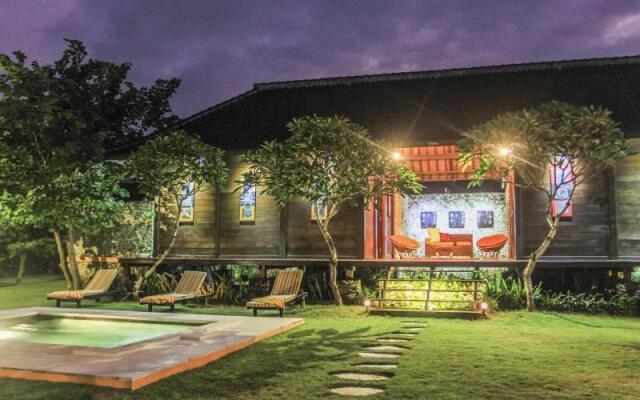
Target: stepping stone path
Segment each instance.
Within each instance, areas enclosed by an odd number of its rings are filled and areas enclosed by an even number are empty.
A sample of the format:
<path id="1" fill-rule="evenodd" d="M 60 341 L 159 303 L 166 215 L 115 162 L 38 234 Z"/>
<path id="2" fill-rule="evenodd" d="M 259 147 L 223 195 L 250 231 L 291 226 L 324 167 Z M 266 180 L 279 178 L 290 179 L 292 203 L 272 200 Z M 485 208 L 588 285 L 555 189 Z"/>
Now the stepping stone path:
<path id="1" fill-rule="evenodd" d="M 363 373 L 339 373 L 332 375 L 339 378 L 351 380 L 362 381 L 377 381 L 386 380 L 390 379 L 389 376 L 383 375 Z"/>
<path id="2" fill-rule="evenodd" d="M 370 351 L 403 351 L 408 349 L 405 349 L 407 348 L 390 345 L 380 345 L 376 346 L 368 346 L 364 348 L 365 350 Z"/>
<path id="3" fill-rule="evenodd" d="M 410 340 L 414 339 L 417 335 L 416 333 L 404 333 L 398 332 L 400 333 L 395 333 L 391 335 L 383 337 L 383 338 L 388 339 L 405 339 Z"/>
<path id="4" fill-rule="evenodd" d="M 330 389 L 330 392 L 336 394 L 340 395 L 357 397 L 362 396 L 369 396 L 385 392 L 384 390 L 376 388 L 360 387 L 339 387 L 337 388 Z"/>
<path id="5" fill-rule="evenodd" d="M 410 341 L 412 339 L 402 338 L 379 338 L 375 340 L 378 342 L 397 343 L 401 343 Z"/>
<path id="6" fill-rule="evenodd" d="M 357 354 L 361 357 L 368 358 L 398 358 L 402 355 L 396 354 L 386 353 L 364 352 L 360 352 Z"/>
<path id="7" fill-rule="evenodd" d="M 408 333 L 417 333 L 422 331 L 424 329 L 422 328 L 406 328 L 402 331 Z"/>
<path id="8" fill-rule="evenodd" d="M 393 369 L 397 368 L 398 364 L 357 364 L 359 365 L 354 365 L 358 368 L 362 368 L 381 369 Z"/>
<path id="9" fill-rule="evenodd" d="M 401 353 L 408 348 L 385 344 L 384 343 L 406 343 L 412 340 L 426 327 L 426 323 L 411 321 L 403 321 L 403 326 L 402 330 L 376 338 L 376 342 L 382 343 L 380 344 L 364 346 L 363 351 L 356 354 L 361 357 L 365 358 L 394 359 L 402 357 Z M 385 392 L 381 388 L 358 386 L 342 386 L 331 388 L 329 392 L 344 396 L 357 397 L 369 396 Z M 332 375 L 338 378 L 360 382 L 365 381 L 382 381 L 390 379 L 392 376 L 372 373 L 350 372 L 340 372 Z M 384 370 L 397 368 L 398 364 L 366 363 L 356 364 L 355 367 L 361 369 L 377 369 Z"/>

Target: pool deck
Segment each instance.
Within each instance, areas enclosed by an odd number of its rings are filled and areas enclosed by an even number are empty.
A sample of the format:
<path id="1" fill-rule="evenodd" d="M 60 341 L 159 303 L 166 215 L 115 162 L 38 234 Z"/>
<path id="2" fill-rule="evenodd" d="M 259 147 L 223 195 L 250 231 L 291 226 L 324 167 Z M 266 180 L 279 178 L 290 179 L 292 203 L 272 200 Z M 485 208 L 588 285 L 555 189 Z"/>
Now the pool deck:
<path id="1" fill-rule="evenodd" d="M 231 353 L 245 348 L 258 341 L 287 331 L 303 324 L 304 320 L 299 318 L 249 317 L 180 313 L 142 312 L 32 307 L 0 311 L 0 320 L 37 315 L 44 315 L 133 320 L 138 321 L 204 323 L 187 331 L 110 349 L 89 347 L 40 344 L 5 340 L 0 342 L 0 377 L 85 384 L 122 389 L 134 390 L 170 376 L 207 364 Z"/>

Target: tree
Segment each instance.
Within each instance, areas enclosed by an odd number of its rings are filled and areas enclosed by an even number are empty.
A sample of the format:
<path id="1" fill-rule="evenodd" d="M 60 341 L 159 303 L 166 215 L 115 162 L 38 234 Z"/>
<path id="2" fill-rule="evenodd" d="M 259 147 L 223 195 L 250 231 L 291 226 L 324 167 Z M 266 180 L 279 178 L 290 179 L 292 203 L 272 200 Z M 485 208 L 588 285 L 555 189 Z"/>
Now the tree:
<path id="1" fill-rule="evenodd" d="M 344 117 L 336 116 L 325 118 L 314 115 L 295 119 L 286 125 L 291 136 L 283 142 L 273 141 L 262 144 L 260 148 L 246 153 L 242 161 L 248 165 L 248 170 L 244 175 L 244 184 L 263 187 L 262 193 L 273 196 L 282 208 L 291 198 L 299 197 L 309 201 L 317 217 L 317 225 L 329 250 L 329 284 L 337 305 L 341 305 L 342 301 L 337 285 L 337 272 L 338 256 L 336 246 L 330 231 L 330 222 L 344 206 L 363 207 L 380 196 L 398 193 L 419 193 L 421 186 L 413 172 L 392 160 L 390 151 L 382 145 L 371 140 L 367 130 Z"/>
<path id="2" fill-rule="evenodd" d="M 152 138 L 134 152 L 130 158 L 129 163 L 131 174 L 138 182 L 140 191 L 151 199 L 155 199 L 156 206 L 170 202 L 176 205 L 176 212 L 174 216 L 174 224 L 169 244 L 160 256 L 148 270 L 137 279 L 134 288 L 134 295 L 137 296 L 144 281 L 154 274 L 157 268 L 172 250 L 175 244 L 185 200 L 201 191 L 205 184 L 213 185 L 217 190 L 220 186 L 226 185 L 228 180 L 228 169 L 224 160 L 224 151 L 202 142 L 197 138 L 182 131 L 173 131 Z"/>
<path id="3" fill-rule="evenodd" d="M 527 309 L 531 312 L 534 308 L 532 277 L 537 261 L 544 254 L 557 234 L 562 216 L 570 206 L 576 189 L 586 181 L 595 177 L 614 165 L 617 160 L 631 154 L 632 149 L 624 137 L 618 123 L 613 120 L 611 111 L 599 106 L 578 106 L 556 101 L 552 101 L 527 110 L 503 114 L 488 122 L 469 130 L 458 144 L 461 162 L 465 168 L 473 167 L 471 185 L 478 185 L 491 174 L 496 174 L 504 180 L 522 188 L 535 190 L 543 194 L 546 201 L 545 220 L 549 229 L 546 235 L 537 248 L 529 256 L 527 266 L 522 273 L 527 296 Z M 510 176 L 516 177 L 514 182 Z"/>
<path id="4" fill-rule="evenodd" d="M 76 261 L 75 246 L 79 236 L 86 233 L 94 233 L 101 230 L 112 228 L 121 217 L 125 206 L 124 201 L 129 194 L 118 185 L 123 180 L 122 167 L 108 163 L 104 163 L 90 167 L 84 171 L 77 170 L 69 174 L 62 174 L 29 190 L 26 194 L 6 191 L 0 194 L 0 221 L 4 221 L 16 231 L 23 231 L 28 228 L 47 229 L 52 232 L 59 258 L 59 267 L 69 286 L 78 289 L 83 287 Z M 21 242 L 28 242 L 28 238 L 22 238 Z"/>
<path id="5" fill-rule="evenodd" d="M 3 211 L 18 215 L 25 222 L 50 229 L 57 243 L 61 268 L 71 287 L 82 285 L 76 272 L 73 244 L 80 233 L 72 221 L 85 218 L 79 212 L 88 212 L 95 222 L 103 221 L 107 224 L 99 227 L 105 228 L 111 225 L 103 211 L 110 209 L 121 199 L 121 191 L 113 185 L 111 168 L 116 164 L 104 163 L 110 152 L 126 144 L 140 139 L 149 132 L 166 128 L 178 119 L 170 111 L 169 99 L 178 87 L 179 79 L 159 80 L 149 87 L 137 87 L 127 79 L 131 64 L 117 64 L 88 58 L 84 45 L 80 41 L 66 40 L 68 45 L 60 59 L 49 65 L 41 65 L 36 62 L 27 63 L 27 56 L 17 51 L 11 56 L 0 53 L 0 194 L 3 198 Z M 92 185 L 91 178 L 106 180 Z M 92 195 L 86 196 L 84 189 L 89 189 Z M 86 200 L 82 207 L 73 207 Z M 15 209 L 7 210 L 8 205 L 12 205 Z M 67 257 L 72 265 L 67 266 Z"/>
<path id="6" fill-rule="evenodd" d="M 48 254 L 52 250 L 51 241 L 46 231 L 39 230 L 21 225 L 16 225 L 10 220 L 2 219 L 0 214 L 0 262 L 9 262 L 16 259 L 18 260 L 16 274 L 15 285 L 21 284 L 26 268 L 28 257 L 33 254 Z"/>

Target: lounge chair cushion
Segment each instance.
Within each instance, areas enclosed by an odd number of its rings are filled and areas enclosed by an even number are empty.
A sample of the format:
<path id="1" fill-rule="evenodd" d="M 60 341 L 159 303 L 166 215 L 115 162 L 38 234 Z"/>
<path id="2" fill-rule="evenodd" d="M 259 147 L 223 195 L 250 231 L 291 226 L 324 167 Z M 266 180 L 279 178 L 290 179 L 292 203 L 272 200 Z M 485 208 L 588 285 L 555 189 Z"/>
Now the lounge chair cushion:
<path id="1" fill-rule="evenodd" d="M 298 295 L 270 295 L 268 296 L 256 298 L 247 303 L 247 308 L 261 308 L 280 309 L 284 309 L 287 302 L 294 300 Z"/>
<path id="2" fill-rule="evenodd" d="M 95 290 L 68 290 L 64 291 L 56 291 L 48 294 L 47 298 L 51 299 L 64 300 L 81 300 L 88 296 L 99 294 L 103 293 L 103 291 Z"/>
<path id="3" fill-rule="evenodd" d="M 141 298 L 139 302 L 142 304 L 155 304 L 159 305 L 168 304 L 173 304 L 179 301 L 190 299 L 194 297 L 194 295 L 190 294 L 168 293 L 170 294 L 163 294 L 148 296 Z"/>

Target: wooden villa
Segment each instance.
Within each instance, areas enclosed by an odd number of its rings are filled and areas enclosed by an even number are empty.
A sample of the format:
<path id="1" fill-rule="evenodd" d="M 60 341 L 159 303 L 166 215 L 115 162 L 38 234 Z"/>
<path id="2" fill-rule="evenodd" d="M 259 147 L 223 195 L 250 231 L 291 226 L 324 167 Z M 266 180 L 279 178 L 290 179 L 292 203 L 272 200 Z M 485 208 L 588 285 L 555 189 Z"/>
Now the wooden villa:
<path id="1" fill-rule="evenodd" d="M 240 178 L 244 167 L 239 163 L 241 153 L 267 140 L 287 138 L 286 123 L 296 117 L 313 114 L 324 116 L 343 115 L 368 129 L 374 137 L 387 139 L 406 163 L 423 181 L 424 189 L 421 195 L 404 198 L 398 196 L 378 199 L 379 207 L 367 209 L 344 209 L 332 223 L 341 266 L 444 265 L 519 267 L 545 234 L 544 201 L 539 194 L 518 189 L 498 181 L 488 181 L 479 188 L 468 189 L 469 175 L 457 165 L 456 143 L 464 131 L 505 112 L 531 107 L 554 99 L 580 105 L 602 105 L 613 111 L 628 139 L 640 138 L 640 57 L 620 57 L 361 76 L 344 77 L 255 84 L 251 90 L 180 121 L 179 128 L 198 134 L 204 141 L 227 150 L 232 182 Z M 256 191 L 244 199 L 234 183 L 218 191 L 212 189 L 195 196 L 168 262 L 192 263 L 312 266 L 326 265 L 327 248 L 312 217 L 310 203 L 294 200 L 281 210 L 271 198 Z M 575 194 L 570 212 L 564 215 L 558 236 L 540 263 L 541 267 L 603 268 L 627 272 L 640 261 L 640 156 L 631 156 L 618 165 L 616 169 L 582 186 Z M 427 249 L 428 229 L 435 227 L 443 233 L 467 238 L 452 246 L 467 246 L 437 251 Z M 394 233 L 412 238 L 421 245 L 415 258 L 400 260 L 393 250 L 390 239 Z M 508 241 L 495 258 L 484 258 L 476 243 L 480 238 L 496 234 L 506 235 Z M 155 248 L 162 249 L 167 239 L 159 233 Z M 130 259 L 124 262 L 139 265 L 150 261 Z"/>

